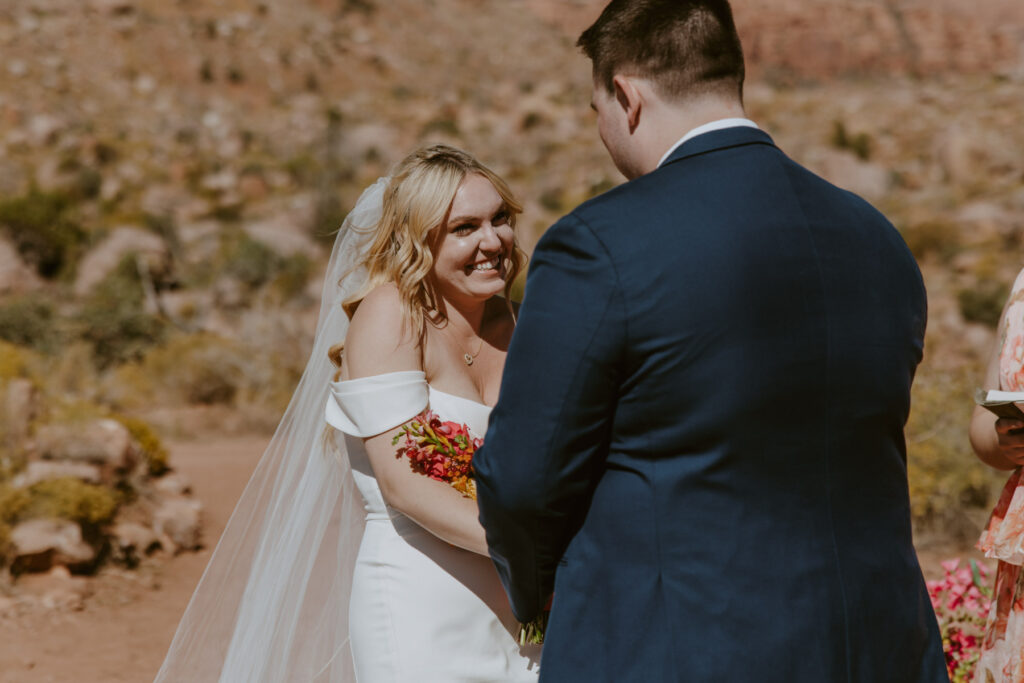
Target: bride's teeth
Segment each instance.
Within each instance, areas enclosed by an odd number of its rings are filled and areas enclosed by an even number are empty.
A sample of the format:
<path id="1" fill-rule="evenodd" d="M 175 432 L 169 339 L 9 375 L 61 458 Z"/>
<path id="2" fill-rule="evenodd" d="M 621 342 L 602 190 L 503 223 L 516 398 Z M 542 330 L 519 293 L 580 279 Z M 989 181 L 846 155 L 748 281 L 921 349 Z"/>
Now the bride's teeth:
<path id="1" fill-rule="evenodd" d="M 484 270 L 490 270 L 497 269 L 499 263 L 499 259 L 495 259 L 488 262 L 473 265 L 473 270 L 481 271 Z"/>

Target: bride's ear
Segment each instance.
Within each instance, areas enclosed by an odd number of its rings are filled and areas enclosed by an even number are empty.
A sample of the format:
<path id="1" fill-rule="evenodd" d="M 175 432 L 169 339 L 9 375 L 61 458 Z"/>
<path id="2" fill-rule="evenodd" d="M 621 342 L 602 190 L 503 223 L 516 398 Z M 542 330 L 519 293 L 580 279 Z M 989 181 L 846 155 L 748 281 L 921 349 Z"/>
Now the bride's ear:
<path id="1" fill-rule="evenodd" d="M 617 74 L 613 78 L 614 95 L 617 103 L 622 109 L 627 119 L 630 134 L 634 132 L 639 124 L 643 107 L 643 97 L 634 80 L 630 77 Z"/>

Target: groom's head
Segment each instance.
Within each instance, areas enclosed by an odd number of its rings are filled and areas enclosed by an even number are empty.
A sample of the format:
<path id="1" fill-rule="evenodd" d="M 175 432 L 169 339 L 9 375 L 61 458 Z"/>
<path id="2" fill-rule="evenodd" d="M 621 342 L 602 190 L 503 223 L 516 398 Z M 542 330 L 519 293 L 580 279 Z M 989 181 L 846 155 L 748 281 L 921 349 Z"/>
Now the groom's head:
<path id="1" fill-rule="evenodd" d="M 658 99 L 657 105 L 683 110 L 718 105 L 741 107 L 744 66 L 741 46 L 728 0 L 612 0 L 594 24 L 580 35 L 578 45 L 593 63 L 594 107 L 598 112 L 601 137 L 620 170 L 629 178 L 647 171 L 637 159 L 636 144 L 649 139 L 649 135 L 639 140 L 633 136 L 642 116 L 644 100 Z"/>

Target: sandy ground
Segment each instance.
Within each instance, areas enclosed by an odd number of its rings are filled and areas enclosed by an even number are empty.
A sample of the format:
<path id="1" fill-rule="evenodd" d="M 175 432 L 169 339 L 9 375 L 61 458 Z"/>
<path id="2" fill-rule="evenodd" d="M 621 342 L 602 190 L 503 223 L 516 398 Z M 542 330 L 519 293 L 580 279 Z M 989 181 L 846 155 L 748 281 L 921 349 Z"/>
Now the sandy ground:
<path id="1" fill-rule="evenodd" d="M 204 503 L 204 549 L 195 553 L 185 553 L 172 559 L 144 564 L 140 571 L 105 571 L 93 580 L 93 591 L 81 611 L 38 613 L 0 620 L 0 682 L 5 683 L 148 683 L 152 681 L 162 661 L 181 616 L 236 502 L 270 437 L 248 436 L 221 440 L 169 443 L 172 464 L 190 479 L 195 495 Z"/>
<path id="2" fill-rule="evenodd" d="M 138 571 L 106 570 L 91 581 L 92 591 L 81 611 L 51 611 L 0 619 L 0 683 L 151 683 L 160 665 L 181 616 L 236 502 L 270 437 L 246 436 L 224 439 L 169 443 L 175 468 L 184 473 L 192 483 L 195 495 L 204 503 L 206 549 L 145 563 Z M 929 579 L 941 575 L 940 561 L 954 555 L 980 557 L 977 553 L 940 544 L 930 544 L 919 549 L 921 563 Z"/>

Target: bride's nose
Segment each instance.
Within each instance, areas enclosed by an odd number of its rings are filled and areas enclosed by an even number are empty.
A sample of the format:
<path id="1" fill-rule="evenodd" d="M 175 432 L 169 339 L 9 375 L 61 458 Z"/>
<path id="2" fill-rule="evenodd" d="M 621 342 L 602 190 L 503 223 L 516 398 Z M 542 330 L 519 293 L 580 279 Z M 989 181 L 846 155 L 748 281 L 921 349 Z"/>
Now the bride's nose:
<path id="1" fill-rule="evenodd" d="M 481 251 L 489 251 L 496 252 L 502 250 L 502 244 L 493 225 L 487 223 L 482 225 L 479 231 L 480 237 L 480 241 L 478 247 Z"/>

